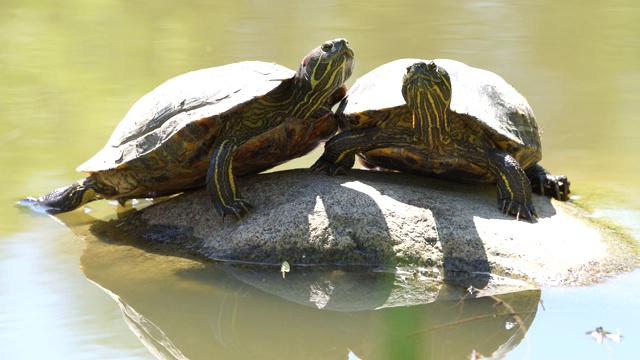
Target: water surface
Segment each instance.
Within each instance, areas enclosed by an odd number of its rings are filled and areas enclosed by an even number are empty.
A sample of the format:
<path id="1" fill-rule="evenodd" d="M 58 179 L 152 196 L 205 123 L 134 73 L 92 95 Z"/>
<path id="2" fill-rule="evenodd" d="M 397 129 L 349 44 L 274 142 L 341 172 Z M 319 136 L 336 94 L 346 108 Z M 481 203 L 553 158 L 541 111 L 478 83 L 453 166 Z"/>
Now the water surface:
<path id="1" fill-rule="evenodd" d="M 0 165 L 1 169 L 0 221 L 0 358 L 142 359 L 154 357 L 132 329 L 118 297 L 138 311 L 143 308 L 180 347 L 180 352 L 193 358 L 296 357 L 302 358 L 393 357 L 412 356 L 426 351 L 412 342 L 408 328 L 427 329 L 438 308 L 421 306 L 393 310 L 345 313 L 308 309 L 238 282 L 216 267 L 119 244 L 102 244 L 100 251 L 51 218 L 16 208 L 15 202 L 26 195 L 40 195 L 82 177 L 73 170 L 100 149 L 124 114 L 139 97 L 169 78 L 191 70 L 245 60 L 266 60 L 295 69 L 305 53 L 325 40 L 345 36 L 356 53 L 356 70 L 350 82 L 381 64 L 401 57 L 452 58 L 499 73 L 527 97 L 543 130 L 543 167 L 571 178 L 573 200 L 593 210 L 593 214 L 621 225 L 638 239 L 640 234 L 640 123 L 636 120 L 640 110 L 640 5 L 633 1 L 569 2 L 450 1 L 442 4 L 371 0 L 344 2 L 301 1 L 268 3 L 256 1 L 68 2 L 61 4 L 10 1 L 3 4 L 0 19 Z M 578 288 L 544 288 L 541 294 L 545 309 L 538 308 L 526 337 L 507 347 L 506 358 L 520 359 L 581 358 L 634 358 L 640 333 L 638 270 L 597 286 Z M 626 340 L 598 345 L 583 334 L 600 325 L 611 331 L 620 328 Z M 113 215 L 115 205 L 101 202 L 87 206 L 98 219 Z M 472 328 L 453 333 L 455 348 L 474 335 Z M 308 167 L 319 154 L 315 153 L 285 166 Z M 237 330 L 243 346 L 233 344 L 234 336 L 220 333 L 221 328 Z M 155 266 L 127 271 L 125 259 L 138 265 L 150 261 Z M 208 353 L 198 352 L 201 338 L 209 339 Z M 193 320 L 208 311 L 208 327 Z M 285 337 L 268 346 L 279 330 Z M 100 282 L 116 299 L 91 281 Z M 148 276 L 141 283 L 136 271 Z M 458 357 L 457 351 L 439 356 Z M 305 331 L 294 330 L 307 324 Z"/>

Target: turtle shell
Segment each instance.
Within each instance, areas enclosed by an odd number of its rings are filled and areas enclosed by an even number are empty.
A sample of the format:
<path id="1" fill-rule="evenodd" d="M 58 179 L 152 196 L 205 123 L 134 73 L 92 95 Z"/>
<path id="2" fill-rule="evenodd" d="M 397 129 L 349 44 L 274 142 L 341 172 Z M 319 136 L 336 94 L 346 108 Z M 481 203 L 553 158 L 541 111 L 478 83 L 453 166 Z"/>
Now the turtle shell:
<path id="1" fill-rule="evenodd" d="M 193 71 L 168 80 L 137 101 L 116 128 L 104 148 L 80 166 L 76 170 L 91 173 L 119 168 L 128 163 L 151 153 L 188 126 L 202 119 L 225 114 L 241 106 L 254 98 L 264 95 L 278 86 L 282 81 L 294 77 L 295 71 L 273 63 L 255 61 L 247 61 L 221 66 Z"/>
<path id="2" fill-rule="evenodd" d="M 525 98 L 501 77 L 493 72 L 472 67 L 458 61 L 446 59 L 435 59 L 435 63 L 446 70 L 450 75 L 452 87 L 452 98 L 450 106 L 452 111 L 479 123 L 488 132 L 495 143 L 516 158 L 521 165 L 525 169 L 541 160 L 540 136 L 534 113 Z M 350 90 L 337 112 L 347 118 L 360 113 L 376 111 L 385 112 L 394 111 L 398 108 L 406 105 L 401 93 L 403 77 L 407 71 L 407 67 L 419 61 L 427 62 L 430 60 L 412 59 L 400 59 L 380 66 L 359 78 Z"/>

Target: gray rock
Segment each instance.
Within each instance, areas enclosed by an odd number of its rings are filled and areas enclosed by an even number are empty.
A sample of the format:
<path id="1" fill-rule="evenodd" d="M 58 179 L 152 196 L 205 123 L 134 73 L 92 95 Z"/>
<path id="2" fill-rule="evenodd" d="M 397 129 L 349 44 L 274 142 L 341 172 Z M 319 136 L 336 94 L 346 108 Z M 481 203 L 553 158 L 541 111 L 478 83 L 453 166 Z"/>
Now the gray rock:
<path id="1" fill-rule="evenodd" d="M 346 176 L 329 177 L 298 169 L 252 176 L 238 179 L 240 193 L 256 207 L 241 221 L 229 218 L 222 221 L 215 212 L 204 190 L 187 193 L 141 210 L 117 225 L 119 230 L 144 239 L 181 245 L 211 259 L 252 263 L 279 265 L 286 260 L 292 265 L 292 273 L 297 266 L 335 264 L 438 269 L 444 273 L 457 271 L 489 273 L 532 281 L 540 285 L 585 284 L 600 281 L 619 272 L 636 267 L 640 261 L 633 241 L 625 240 L 625 235 L 592 222 L 574 205 L 534 195 L 534 204 L 541 218 L 532 223 L 501 214 L 496 205 L 494 186 L 469 185 L 404 174 L 353 170 Z"/>

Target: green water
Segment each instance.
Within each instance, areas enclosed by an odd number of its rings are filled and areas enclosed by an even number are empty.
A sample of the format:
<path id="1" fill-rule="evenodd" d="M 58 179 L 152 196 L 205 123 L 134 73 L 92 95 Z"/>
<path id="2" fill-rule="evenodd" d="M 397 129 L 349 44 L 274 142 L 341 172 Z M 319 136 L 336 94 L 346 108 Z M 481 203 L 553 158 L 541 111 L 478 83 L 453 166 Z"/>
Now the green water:
<path id="1" fill-rule="evenodd" d="M 244 284 L 218 268 L 183 258 L 123 245 L 85 241 L 50 217 L 18 209 L 14 202 L 25 196 L 42 194 L 82 177 L 73 170 L 100 149 L 124 114 L 138 98 L 167 79 L 187 71 L 244 60 L 270 60 L 294 69 L 309 50 L 328 39 L 346 37 L 357 57 L 353 80 L 383 63 L 402 57 L 451 58 L 499 73 L 527 97 L 543 130 L 543 167 L 571 178 L 573 199 L 640 238 L 640 122 L 636 120 L 640 111 L 640 6 L 636 1 L 568 2 L 449 1 L 438 4 L 373 0 L 344 2 L 295 1 L 259 2 L 167 1 L 163 2 L 69 1 L 62 3 L 4 1 L 0 7 L 0 189 L 0 359 L 141 359 L 154 357 L 125 318 L 133 316 L 123 302 L 154 322 L 181 354 L 190 358 L 407 358 L 460 358 L 483 328 L 467 327 L 439 338 L 423 332 L 440 308 L 425 306 L 364 312 L 338 313 L 307 308 Z M 543 309 L 539 306 L 525 338 L 503 348 L 507 359 L 629 359 L 638 356 L 639 316 L 638 270 L 593 287 L 542 289 Z M 624 342 L 596 344 L 583 333 L 600 325 L 613 332 L 620 327 Z M 99 218 L 114 214 L 114 206 L 103 201 L 89 206 Z M 443 353 L 429 352 L 424 344 L 450 339 Z M 284 167 L 308 167 L 319 154 L 315 153 Z M 500 340 L 485 347 L 496 352 Z"/>

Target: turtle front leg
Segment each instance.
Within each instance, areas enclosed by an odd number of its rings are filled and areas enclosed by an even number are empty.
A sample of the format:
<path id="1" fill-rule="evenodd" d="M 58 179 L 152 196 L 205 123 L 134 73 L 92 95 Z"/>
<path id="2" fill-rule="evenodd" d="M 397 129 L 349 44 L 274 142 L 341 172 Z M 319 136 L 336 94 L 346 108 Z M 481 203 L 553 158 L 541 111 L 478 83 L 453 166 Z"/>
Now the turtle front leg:
<path id="1" fill-rule="evenodd" d="M 489 169 L 497 179 L 497 197 L 498 205 L 503 213 L 515 215 L 517 220 L 521 217 L 530 219 L 533 223 L 534 217 L 539 217 L 532 202 L 531 186 L 527 175 L 515 158 L 506 152 L 501 150 L 493 150 L 488 153 Z"/>
<path id="2" fill-rule="evenodd" d="M 239 219 L 246 213 L 251 206 L 249 202 L 239 196 L 237 190 L 235 177 L 232 170 L 232 160 L 238 146 L 235 142 L 230 139 L 221 139 L 216 143 L 207 174 L 206 181 L 206 188 L 216 210 L 223 218 L 228 215 L 232 215 Z"/>
<path id="3" fill-rule="evenodd" d="M 326 142 L 323 155 L 311 166 L 311 170 L 315 173 L 324 172 L 331 176 L 344 174 L 354 166 L 356 154 L 363 153 L 374 149 L 400 145 L 406 142 L 406 137 L 382 133 L 381 128 L 369 128 L 367 129 L 358 129 L 345 131 L 333 137 Z"/>
<path id="4" fill-rule="evenodd" d="M 323 172 L 331 176 L 340 175 L 344 174 L 353 167 L 355 160 L 355 155 L 357 151 L 354 146 L 357 143 L 362 142 L 362 138 L 366 135 L 366 130 L 353 130 L 343 132 L 333 137 L 325 143 L 325 150 L 319 159 L 309 168 L 315 173 Z"/>
<path id="5" fill-rule="evenodd" d="M 532 191 L 562 201 L 568 201 L 570 192 L 570 183 L 566 176 L 558 176 L 550 174 L 546 169 L 537 164 L 525 171 L 531 183 Z"/>

